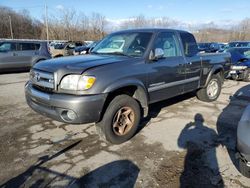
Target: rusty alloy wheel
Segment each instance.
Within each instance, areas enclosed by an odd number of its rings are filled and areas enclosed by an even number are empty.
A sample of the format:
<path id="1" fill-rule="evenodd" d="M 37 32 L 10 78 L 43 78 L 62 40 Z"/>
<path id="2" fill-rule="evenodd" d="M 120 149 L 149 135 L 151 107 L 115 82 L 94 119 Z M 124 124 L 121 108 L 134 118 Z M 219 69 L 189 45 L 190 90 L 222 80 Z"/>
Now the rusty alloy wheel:
<path id="1" fill-rule="evenodd" d="M 131 129 L 134 126 L 135 122 L 135 114 L 134 110 L 130 107 L 123 107 L 119 109 L 115 115 L 113 121 L 113 125 L 112 123 L 113 130 L 116 135 L 121 136 L 126 135 Z"/>

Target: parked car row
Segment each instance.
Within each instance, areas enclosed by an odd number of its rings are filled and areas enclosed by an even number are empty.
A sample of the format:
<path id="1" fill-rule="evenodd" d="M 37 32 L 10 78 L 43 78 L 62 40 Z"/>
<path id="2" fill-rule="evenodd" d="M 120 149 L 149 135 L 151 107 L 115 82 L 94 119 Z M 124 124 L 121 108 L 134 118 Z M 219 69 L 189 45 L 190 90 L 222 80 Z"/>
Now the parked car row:
<path id="1" fill-rule="evenodd" d="M 201 54 L 202 53 L 206 52 L 207 53 L 212 53 L 216 52 L 217 53 L 221 53 L 226 52 L 231 54 L 231 64 L 232 62 L 231 70 L 226 78 L 230 78 L 236 80 L 250 81 L 250 42 L 248 41 L 233 41 L 235 42 L 230 42 L 226 44 L 224 43 L 218 43 L 214 42 L 206 43 L 198 43 L 198 48 Z"/>
<path id="2" fill-rule="evenodd" d="M 89 44 L 76 47 L 73 52 L 74 55 L 78 55 L 89 54 L 92 49 L 98 44 L 98 41 L 93 41 L 95 42 L 89 43 Z"/>
<path id="3" fill-rule="evenodd" d="M 250 47 L 250 41 L 234 41 L 232 42 L 226 43 L 210 42 L 204 42 L 198 43 L 198 48 L 200 52 L 212 53 L 213 52 L 223 52 L 228 49 L 230 48 L 241 47 Z"/>
<path id="4" fill-rule="evenodd" d="M 204 52 L 208 53 L 219 52 L 224 51 L 226 44 L 222 43 L 211 42 L 207 43 L 209 42 L 205 43 L 198 43 L 198 48 L 200 52 Z"/>
<path id="5" fill-rule="evenodd" d="M 53 58 L 55 58 L 60 57 L 73 55 L 73 51 L 74 51 L 76 47 L 82 46 L 85 44 L 82 42 L 77 42 L 67 41 L 69 42 L 59 43 L 54 44 L 53 48 L 50 48 L 50 51 Z"/>

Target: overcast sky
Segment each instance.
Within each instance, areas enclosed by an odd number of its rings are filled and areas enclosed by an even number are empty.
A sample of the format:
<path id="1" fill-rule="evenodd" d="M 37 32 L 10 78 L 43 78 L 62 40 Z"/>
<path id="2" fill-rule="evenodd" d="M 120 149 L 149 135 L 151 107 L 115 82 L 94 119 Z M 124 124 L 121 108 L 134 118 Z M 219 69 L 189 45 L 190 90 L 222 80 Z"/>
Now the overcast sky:
<path id="1" fill-rule="evenodd" d="M 0 0 L 0 5 L 10 7 L 17 11 L 24 9 L 29 10 L 30 14 L 40 20 L 44 14 L 44 5 L 47 4 L 49 12 L 49 15 L 55 15 L 61 13 L 59 12 L 66 8 L 74 9 L 79 12 L 80 11 L 87 15 L 96 12 L 100 13 L 106 17 L 107 19 L 114 20 L 124 19 L 134 17 L 142 14 L 147 17 L 167 17 L 187 23 L 209 23 L 207 22 L 221 23 L 225 22 L 234 23 L 247 17 L 250 17 L 250 0 L 200 0 L 39 0 Z"/>

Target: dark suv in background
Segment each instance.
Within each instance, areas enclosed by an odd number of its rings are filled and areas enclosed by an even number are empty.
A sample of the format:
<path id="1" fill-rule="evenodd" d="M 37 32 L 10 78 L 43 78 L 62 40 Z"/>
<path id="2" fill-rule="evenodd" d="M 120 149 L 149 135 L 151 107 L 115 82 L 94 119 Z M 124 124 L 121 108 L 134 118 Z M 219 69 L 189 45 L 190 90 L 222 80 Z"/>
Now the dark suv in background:
<path id="1" fill-rule="evenodd" d="M 12 40 L 3 40 L 1 41 L 0 42 L 0 71 L 19 70 L 24 70 L 29 69 L 36 63 L 42 60 L 45 60 L 51 58 L 50 51 L 49 53 L 48 47 L 48 43 L 45 41 L 34 41 Z"/>
<path id="2" fill-rule="evenodd" d="M 219 43 L 213 42 L 210 42 L 206 43 L 198 43 L 198 49 L 199 51 L 203 51 L 207 53 L 212 53 L 217 52 L 220 48 L 220 47 Z"/>

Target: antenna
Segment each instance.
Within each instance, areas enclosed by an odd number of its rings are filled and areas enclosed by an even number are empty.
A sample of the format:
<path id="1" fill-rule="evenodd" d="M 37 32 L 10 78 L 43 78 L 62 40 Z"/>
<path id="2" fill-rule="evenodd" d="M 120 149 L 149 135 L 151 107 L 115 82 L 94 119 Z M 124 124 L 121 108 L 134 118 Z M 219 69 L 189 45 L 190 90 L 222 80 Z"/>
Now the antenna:
<path id="1" fill-rule="evenodd" d="M 47 8 L 47 4 L 45 4 L 45 18 L 46 30 L 46 34 L 47 38 L 46 36 L 47 40 L 48 42 L 49 40 L 49 34 L 48 21 L 48 15 L 47 11 L 48 13 Z"/>

